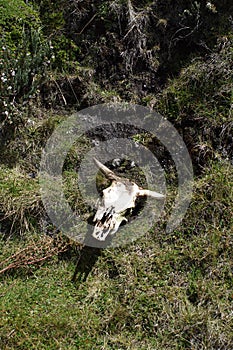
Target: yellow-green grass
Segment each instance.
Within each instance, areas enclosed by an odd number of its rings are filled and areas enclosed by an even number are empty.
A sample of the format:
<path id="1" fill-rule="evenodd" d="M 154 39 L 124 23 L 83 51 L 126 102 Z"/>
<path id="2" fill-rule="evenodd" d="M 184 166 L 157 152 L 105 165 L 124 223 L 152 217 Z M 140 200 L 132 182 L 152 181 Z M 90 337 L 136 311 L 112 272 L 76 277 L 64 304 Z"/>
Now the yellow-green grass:
<path id="1" fill-rule="evenodd" d="M 195 180 L 195 192 L 186 217 L 181 226 L 173 233 L 165 234 L 162 222 L 138 241 L 126 247 L 106 250 L 95 265 L 86 282 L 71 282 L 76 260 L 76 249 L 71 249 L 68 255 L 55 256 L 42 265 L 36 265 L 29 268 L 14 269 L 1 275 L 1 349 L 166 349 L 231 349 L 233 345 L 232 329 L 233 325 L 233 302 L 232 249 L 233 245 L 232 228 L 232 193 L 233 183 L 232 166 L 226 162 L 213 164 L 203 177 Z M 33 234 L 27 233 L 24 239 L 14 239 L 1 242 L 2 253 L 1 260 L 5 259 L 20 249 L 42 239 L 42 234 Z"/>

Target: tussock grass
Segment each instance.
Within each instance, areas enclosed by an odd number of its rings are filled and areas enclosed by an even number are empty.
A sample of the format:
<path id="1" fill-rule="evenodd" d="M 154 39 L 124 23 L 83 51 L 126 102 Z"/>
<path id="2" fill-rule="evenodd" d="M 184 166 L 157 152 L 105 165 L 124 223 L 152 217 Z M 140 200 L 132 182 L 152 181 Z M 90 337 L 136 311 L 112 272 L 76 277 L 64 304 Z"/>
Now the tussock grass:
<path id="1" fill-rule="evenodd" d="M 0 168 L 0 181 L 1 185 L 0 190 L 0 201 L 1 205 L 0 214 L 1 219 L 7 227 L 9 233 L 13 232 L 16 227 L 19 233 L 25 230 L 28 230 L 36 226 L 37 218 L 41 212 L 42 208 L 38 182 L 37 179 L 31 178 L 27 173 L 23 173 L 21 169 L 18 167 L 11 169 L 1 165 Z"/>

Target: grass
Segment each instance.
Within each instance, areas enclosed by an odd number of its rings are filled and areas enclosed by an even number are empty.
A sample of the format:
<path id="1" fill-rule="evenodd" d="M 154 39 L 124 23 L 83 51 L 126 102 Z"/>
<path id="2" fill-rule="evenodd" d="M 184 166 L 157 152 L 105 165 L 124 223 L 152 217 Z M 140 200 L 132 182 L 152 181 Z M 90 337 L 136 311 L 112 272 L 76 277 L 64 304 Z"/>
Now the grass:
<path id="1" fill-rule="evenodd" d="M 145 94 L 141 99 L 140 85 L 136 90 L 135 75 L 127 82 L 127 77 L 120 82 L 118 88 L 111 86 L 112 77 L 107 85 L 95 78 L 93 67 L 79 68 L 69 74 L 50 72 L 53 79 L 43 84 L 40 97 L 35 90 L 36 99 L 31 99 L 28 105 L 13 114 L 1 133 L 0 192 L 0 350 L 7 350 L 54 350 L 92 349 L 109 350 L 171 350 L 226 350 L 233 349 L 233 235 L 233 185 L 232 154 L 232 35 L 220 37 L 218 46 L 203 59 L 197 57 L 180 71 L 180 75 L 170 79 L 165 87 L 158 93 Z M 85 107 L 102 102 L 121 101 L 122 97 L 140 104 L 150 105 L 171 121 L 183 137 L 195 166 L 195 180 L 193 197 L 183 222 L 174 232 L 166 233 L 164 229 L 176 192 L 174 188 L 177 178 L 172 171 L 166 173 L 169 193 L 164 217 L 145 235 L 130 245 L 113 249 L 106 249 L 97 261 L 85 282 L 72 281 L 80 246 L 61 234 L 53 235 L 55 230 L 44 215 L 38 180 L 38 171 L 42 150 L 55 127 L 69 115 L 72 104 Z M 74 144 L 67 157 L 63 169 L 65 195 L 73 210 L 87 219 L 90 209 L 84 205 L 78 187 L 77 166 L 91 147 L 91 142 L 84 137 Z M 63 52 L 69 42 L 62 37 L 55 44 L 59 59 L 65 62 L 70 52 Z M 135 140 L 154 150 L 158 143 L 145 134 L 135 136 Z M 76 61 L 77 46 L 71 49 L 72 66 Z M 9 69 L 15 66 L 15 59 L 5 63 Z M 13 108 L 5 102 L 5 116 Z M 8 83 L 5 87 L 9 98 L 12 93 Z M 103 179 L 99 176 L 97 182 L 101 188 Z M 64 104 L 68 107 L 66 111 L 59 108 Z M 15 71 L 10 81 L 14 82 Z"/>
<path id="2" fill-rule="evenodd" d="M 166 204 L 166 214 L 147 234 L 128 246 L 105 250 L 97 261 L 85 282 L 71 282 L 80 247 L 60 234 L 58 238 L 45 235 L 40 220 L 43 209 L 40 197 L 37 171 L 42 149 L 54 128 L 65 117 L 53 113 L 50 117 L 34 118 L 33 123 L 23 126 L 2 152 L 2 163 L 0 167 L 0 229 L 1 233 L 0 246 L 0 350 L 63 349 L 169 350 L 174 349 L 205 350 L 228 350 L 233 348 L 233 264 L 232 259 L 233 237 L 233 176 L 231 160 L 231 99 L 229 86 L 230 76 L 230 48 L 227 46 L 204 63 L 198 60 L 184 70 L 178 78 L 173 80 L 153 102 L 181 131 L 196 167 L 193 197 L 183 222 L 175 231 L 168 234 L 164 230 L 175 194 L 173 174 L 166 174 L 171 194 Z M 77 188 L 77 165 L 89 149 L 90 143 L 84 138 L 73 145 L 66 159 L 63 170 L 65 195 L 73 209 L 85 218 L 89 215 L 88 208 L 84 206 Z M 146 136 L 136 136 L 141 143 L 154 142 Z M 52 225 L 46 228 L 49 234 L 54 232 Z M 115 95 L 111 92 L 102 98 L 111 98 Z M 101 187 L 102 177 L 96 180 Z M 208 64 L 214 61 L 214 67 Z"/>
<path id="3" fill-rule="evenodd" d="M 42 209 L 38 183 L 36 179 L 30 177 L 29 174 L 25 173 L 18 167 L 11 169 L 5 166 L 0 166 L 0 180 L 1 184 L 0 193 L 0 201 L 1 205 L 0 214 L 0 219 L 3 220 L 4 225 L 8 225 L 8 232 L 11 233 L 16 229 L 15 226 L 17 226 L 17 230 L 19 233 L 27 229 L 27 230 L 35 226 L 37 218 Z"/>
<path id="4" fill-rule="evenodd" d="M 106 250 L 94 267 L 86 282 L 72 284 L 71 279 L 75 266 L 77 249 L 71 247 L 68 254 L 55 255 L 41 265 L 23 266 L 1 275 L 1 349 L 163 349 L 229 349 L 233 347 L 232 329 L 233 325 L 232 308 L 233 298 L 232 227 L 232 191 L 233 187 L 232 168 L 228 163 L 215 162 L 209 170 L 200 178 L 196 179 L 194 196 L 185 220 L 177 231 L 165 235 L 162 222 L 138 241 L 124 248 Z M 16 251 L 26 247 L 34 242 L 38 247 L 43 235 L 28 232 L 24 238 L 1 241 L 3 260 L 10 256 Z"/>

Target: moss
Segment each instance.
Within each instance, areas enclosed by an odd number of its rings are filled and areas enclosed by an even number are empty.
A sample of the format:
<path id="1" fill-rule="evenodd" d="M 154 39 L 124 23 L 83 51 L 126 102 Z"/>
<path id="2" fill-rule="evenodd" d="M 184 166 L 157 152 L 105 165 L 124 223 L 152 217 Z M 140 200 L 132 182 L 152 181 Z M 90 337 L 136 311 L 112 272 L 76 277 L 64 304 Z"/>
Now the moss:
<path id="1" fill-rule="evenodd" d="M 1 9 L 0 22 L 0 26 L 3 26 L 4 28 L 8 28 L 9 32 L 13 27 L 11 26 L 15 26 L 17 22 L 22 25 L 22 23 L 26 24 L 35 25 L 40 21 L 38 13 L 29 5 L 27 4 L 22 0 L 1 0 L 0 3 Z"/>
<path id="2" fill-rule="evenodd" d="M 31 6 L 25 3 L 24 1 L 10 0 L 9 1 L 1 0 L 0 3 L 1 12 L 0 13 L 0 30 L 5 38 L 5 45 L 15 49 L 22 39 L 23 34 L 25 30 L 29 30 L 33 28 L 38 29 L 41 23 L 38 12 L 34 10 Z"/>

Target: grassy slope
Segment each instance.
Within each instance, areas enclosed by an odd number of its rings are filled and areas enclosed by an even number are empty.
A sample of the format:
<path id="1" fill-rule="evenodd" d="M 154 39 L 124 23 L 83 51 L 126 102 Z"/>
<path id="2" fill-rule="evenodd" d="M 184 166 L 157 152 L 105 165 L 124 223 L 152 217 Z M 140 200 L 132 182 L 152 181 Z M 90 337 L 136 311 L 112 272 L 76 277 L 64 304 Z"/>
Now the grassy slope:
<path id="1" fill-rule="evenodd" d="M 227 43 L 225 48 L 204 63 L 198 61 L 183 71 L 180 77 L 171 82 L 161 95 L 147 96 L 146 100 L 170 118 L 184 133 L 191 150 L 193 159 L 203 158 L 202 169 L 195 181 L 195 192 L 185 219 L 179 229 L 170 234 L 165 234 L 163 220 L 144 237 L 130 246 L 106 251 L 97 263 L 85 283 L 71 283 L 78 249 L 72 245 L 66 253 L 58 254 L 50 237 L 43 236 L 38 230 L 37 221 L 41 211 L 41 206 L 37 179 L 29 176 L 35 171 L 40 158 L 40 150 L 53 128 L 64 116 L 51 116 L 38 121 L 35 117 L 35 124 L 29 126 L 12 141 L 1 155 L 3 164 L 0 168 L 0 201 L 1 231 L 21 231 L 21 236 L 0 241 L 0 270 L 9 265 L 15 252 L 20 252 L 18 264 L 22 267 L 0 274 L 0 349 L 154 349 L 233 349 L 232 329 L 233 325 L 233 283 L 232 270 L 233 224 L 232 220 L 233 182 L 232 164 L 221 159 L 229 144 L 223 142 L 231 135 L 232 117 L 229 111 L 231 102 L 230 87 L 230 65 L 232 50 Z M 23 258 L 35 259 L 49 255 L 53 248 L 55 252 L 51 258 L 37 264 L 23 264 Z M 68 173 L 67 192 L 73 204 L 76 199 L 72 191 L 73 178 L 72 169 Z M 69 162 L 77 163 L 79 155 L 71 152 Z M 77 145 L 80 152 L 86 152 L 86 144 Z M 90 98 L 89 103 L 94 102 L 97 94 L 93 89 L 94 98 Z M 216 135 L 220 132 L 223 138 L 218 142 Z M 102 96 L 105 100 L 114 96 L 105 96 L 102 91 Z M 67 240 L 63 236 L 64 248 Z"/>
<path id="2" fill-rule="evenodd" d="M 69 259 L 59 259 L 55 256 L 39 268 L 35 266 L 20 269 L 1 276 L 1 348 L 6 349 L 161 349 L 229 349 L 233 347 L 232 330 L 232 305 L 233 301 L 232 286 L 232 227 L 232 201 L 233 175 L 229 164 L 223 163 L 215 163 L 195 185 L 195 194 L 183 225 L 175 232 L 165 235 L 162 227 L 163 223 L 137 242 L 126 248 L 106 251 L 100 259 L 86 282 L 81 284 L 71 284 L 71 278 L 75 264 L 75 255 L 72 251 Z M 29 244 L 34 240 L 37 245 L 41 244 L 39 235 L 28 234 L 26 240 L 12 240 L 1 242 L 2 248 L 1 261 Z"/>

